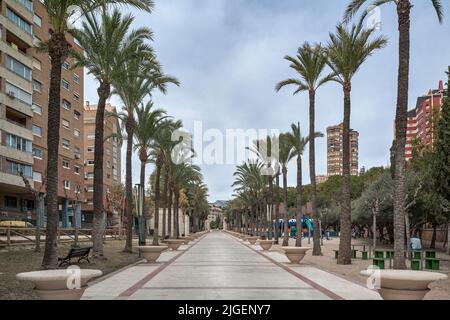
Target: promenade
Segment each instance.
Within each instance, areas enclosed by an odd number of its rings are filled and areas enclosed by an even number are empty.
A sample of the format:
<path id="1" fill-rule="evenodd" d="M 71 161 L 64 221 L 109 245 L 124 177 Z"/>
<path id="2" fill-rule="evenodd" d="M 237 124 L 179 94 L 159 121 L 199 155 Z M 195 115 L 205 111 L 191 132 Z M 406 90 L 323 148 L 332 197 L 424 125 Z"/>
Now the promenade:
<path id="1" fill-rule="evenodd" d="M 292 266 L 282 253 L 276 251 L 264 252 L 258 245 L 252 246 L 237 239 L 224 232 L 213 232 L 187 245 L 181 246 L 179 251 L 167 251 L 162 254 L 157 264 L 149 265 L 141 263 L 126 268 L 97 280 L 86 291 L 82 299 L 87 300 L 119 300 L 124 299 L 137 300 L 215 300 L 219 299 L 240 300 L 345 300 L 377 300 L 381 299 L 377 292 L 368 289 L 360 284 L 349 281 L 338 276 L 308 265 Z"/>

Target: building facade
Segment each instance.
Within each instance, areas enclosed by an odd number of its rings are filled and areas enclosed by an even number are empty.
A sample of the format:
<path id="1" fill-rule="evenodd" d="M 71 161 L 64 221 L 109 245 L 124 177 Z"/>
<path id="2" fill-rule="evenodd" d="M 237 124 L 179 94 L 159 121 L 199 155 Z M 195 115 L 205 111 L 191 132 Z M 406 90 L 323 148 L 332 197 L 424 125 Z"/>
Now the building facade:
<path id="1" fill-rule="evenodd" d="M 221 222 L 223 228 L 223 210 L 221 206 L 214 204 L 210 204 L 209 207 L 209 213 L 206 220 L 205 225 L 207 230 L 211 230 L 211 224 L 217 222 L 215 221 L 219 221 Z"/>
<path id="2" fill-rule="evenodd" d="M 117 117 L 106 116 L 105 121 L 104 134 L 105 138 L 104 147 L 104 176 L 103 180 L 104 184 L 104 207 L 107 211 L 107 225 L 114 225 L 118 223 L 119 216 L 119 212 L 115 212 L 111 202 L 112 194 L 114 187 L 121 183 L 121 155 L 122 143 L 117 136 L 120 132 L 120 127 Z M 82 206 L 82 214 L 83 222 L 85 226 L 91 226 L 93 219 L 94 168 L 95 136 L 95 129 L 97 106 L 86 102 L 84 109 L 84 148 L 83 152 L 84 174 L 84 186 L 85 200 Z M 106 108 L 107 113 L 113 114 L 117 114 L 117 108 L 107 103 Z"/>
<path id="3" fill-rule="evenodd" d="M 328 176 L 343 175 L 343 124 L 338 125 L 327 128 L 327 160 Z M 350 158 L 351 164 L 350 171 L 351 175 L 357 176 L 359 172 L 359 133 L 354 130 L 350 130 Z"/>
<path id="4" fill-rule="evenodd" d="M 409 160 L 413 158 L 413 150 L 415 146 L 429 146 L 433 144 L 434 140 L 433 123 L 433 117 L 440 113 L 443 103 L 443 99 L 445 94 L 443 81 L 439 81 L 438 89 L 431 90 L 425 95 L 418 97 L 416 107 L 408 112 L 407 132 L 406 155 L 406 159 Z"/>
<path id="5" fill-rule="evenodd" d="M 51 29 L 46 11 L 41 1 L 21 0 L 0 0 L 0 23 L 1 35 L 0 48 L 1 54 L 0 79 L 0 145 L 0 219 L 36 220 L 34 195 L 26 188 L 20 173 L 21 171 L 34 189 L 44 194 L 47 160 L 47 140 L 48 100 L 50 81 L 50 59 L 48 54 L 37 52 L 32 46 L 38 42 L 48 40 Z M 81 226 L 81 214 L 75 215 L 76 210 L 79 214 L 84 197 L 82 190 L 84 179 L 82 156 L 83 144 L 83 100 L 84 73 L 82 68 L 72 70 L 73 62 L 69 59 L 63 64 L 61 88 L 61 120 L 58 171 L 58 192 L 61 227 Z M 82 50 L 69 35 L 66 39 L 74 50 Z M 45 225 L 45 213 L 41 210 L 41 224 Z M 74 216 L 78 217 L 76 222 Z"/>

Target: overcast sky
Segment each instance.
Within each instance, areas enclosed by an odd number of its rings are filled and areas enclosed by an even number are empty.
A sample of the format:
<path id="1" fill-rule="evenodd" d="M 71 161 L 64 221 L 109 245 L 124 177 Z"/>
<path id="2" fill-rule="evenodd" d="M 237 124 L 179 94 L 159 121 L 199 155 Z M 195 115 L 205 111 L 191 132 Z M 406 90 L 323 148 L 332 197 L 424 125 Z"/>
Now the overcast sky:
<path id="1" fill-rule="evenodd" d="M 294 55 L 298 47 L 305 41 L 327 43 L 330 31 L 334 31 L 336 24 L 342 17 L 348 0 L 157 0 L 155 10 L 152 14 L 135 12 L 135 26 L 148 26 L 155 32 L 154 47 L 166 73 L 176 76 L 181 82 L 181 87 L 170 87 L 167 97 L 156 93 L 154 99 L 157 106 L 166 109 L 170 115 L 183 120 L 186 129 L 192 132 L 196 121 L 202 121 L 204 129 L 216 128 L 225 133 L 225 129 L 277 129 L 281 131 L 289 131 L 291 123 L 300 121 L 304 135 L 308 134 L 308 102 L 307 93 L 292 97 L 292 88 L 287 88 L 280 93 L 275 93 L 274 87 L 276 83 L 294 75 L 283 58 L 286 54 Z M 360 167 L 386 166 L 389 162 L 389 150 L 393 137 L 393 122 L 395 113 L 398 39 L 397 24 L 394 5 L 388 5 L 381 9 L 382 33 L 389 38 L 389 46 L 369 59 L 353 80 L 351 127 L 360 132 Z M 449 61 L 450 44 L 448 40 L 449 22 L 439 25 L 430 1 L 416 0 L 412 15 L 412 28 L 410 106 L 414 106 L 418 96 L 437 86 L 439 80 L 444 79 Z M 317 92 L 317 110 L 316 129 L 325 133 L 327 127 L 342 122 L 343 114 L 342 88 L 331 82 Z M 203 165 L 202 169 L 210 191 L 210 201 L 230 199 L 233 193 L 231 186 L 235 167 L 231 165 Z M 318 141 L 316 148 L 317 174 L 326 174 L 326 137 Z M 86 82 L 85 99 L 92 102 L 97 101 L 96 83 L 88 77 Z M 136 184 L 139 179 L 139 166 L 136 157 L 133 163 L 133 179 Z M 289 184 L 295 186 L 295 163 L 290 165 Z M 305 159 L 304 165 L 304 183 L 310 182 L 308 164 Z M 122 103 L 116 96 L 110 101 L 121 109 Z M 446 3 L 445 11 L 450 17 L 450 6 Z M 125 166 L 125 154 L 123 154 L 123 175 Z M 148 173 L 154 169 L 149 164 Z M 309 159 L 306 151 L 304 158 Z"/>

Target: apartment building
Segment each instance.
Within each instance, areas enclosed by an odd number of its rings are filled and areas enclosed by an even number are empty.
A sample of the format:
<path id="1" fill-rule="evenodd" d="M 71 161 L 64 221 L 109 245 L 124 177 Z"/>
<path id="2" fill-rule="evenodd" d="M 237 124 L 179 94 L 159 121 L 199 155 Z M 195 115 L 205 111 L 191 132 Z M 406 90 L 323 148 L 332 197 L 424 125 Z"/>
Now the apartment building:
<path id="1" fill-rule="evenodd" d="M 0 0 L 0 7 L 0 219 L 6 219 L 12 216 L 22 219 L 32 218 L 35 204 L 34 198 L 25 187 L 23 180 L 20 176 L 21 171 L 32 184 L 33 174 L 33 123 L 32 98 L 33 92 L 32 77 L 33 63 L 32 48 L 33 44 L 32 27 L 34 19 L 33 10 L 31 1 Z"/>
<path id="2" fill-rule="evenodd" d="M 112 225 L 116 224 L 119 218 L 119 213 L 114 211 L 111 204 L 112 193 L 115 186 L 121 183 L 121 154 L 122 144 L 121 140 L 117 138 L 117 134 L 121 131 L 117 117 L 105 116 L 105 130 L 104 135 L 107 139 L 104 143 L 104 207 L 107 211 L 107 225 Z M 86 102 L 84 109 L 84 148 L 83 152 L 84 162 L 84 185 L 85 201 L 82 207 L 83 224 L 88 227 L 92 225 L 93 217 L 94 168 L 95 136 L 95 126 L 97 106 Z M 106 111 L 111 114 L 117 114 L 117 109 L 110 104 L 106 104 Z"/>
<path id="3" fill-rule="evenodd" d="M 0 76 L 1 80 L 0 95 L 0 128 L 1 132 L 0 173 L 0 219 L 19 219 L 36 220 L 33 196 L 26 188 L 19 173 L 23 172 L 34 188 L 44 193 L 47 158 L 47 129 L 48 99 L 50 80 L 50 59 L 48 55 L 32 49 L 33 43 L 48 40 L 51 28 L 46 11 L 41 1 L 21 0 L 0 0 L 0 20 L 1 38 L 0 45 L 1 57 Z M 83 143 L 83 88 L 84 74 L 82 68 L 71 70 L 73 63 L 69 58 L 63 65 L 61 88 L 61 118 L 58 177 L 59 181 L 58 191 L 61 227 L 73 227 L 76 223 L 81 227 L 81 214 L 77 215 L 78 219 L 74 221 L 75 211 L 81 213 L 81 204 L 85 198 L 82 189 L 84 178 L 82 157 Z M 74 50 L 82 50 L 69 35 L 68 40 Z M 41 223 L 45 224 L 45 215 L 42 210 Z"/>
<path id="4" fill-rule="evenodd" d="M 443 81 L 439 81 L 438 89 L 431 90 L 425 95 L 418 97 L 416 107 L 408 112 L 407 134 L 406 155 L 406 159 L 408 160 L 412 159 L 414 146 L 427 146 L 432 145 L 434 141 L 433 122 L 433 116 L 437 116 L 440 112 L 443 104 L 443 99 L 446 94 L 444 87 Z"/>
<path id="5" fill-rule="evenodd" d="M 328 176 L 343 175 L 343 124 L 338 125 L 327 128 L 327 160 Z M 350 157 L 351 165 L 350 169 L 351 175 L 357 176 L 359 172 L 359 133 L 354 130 L 350 130 Z"/>

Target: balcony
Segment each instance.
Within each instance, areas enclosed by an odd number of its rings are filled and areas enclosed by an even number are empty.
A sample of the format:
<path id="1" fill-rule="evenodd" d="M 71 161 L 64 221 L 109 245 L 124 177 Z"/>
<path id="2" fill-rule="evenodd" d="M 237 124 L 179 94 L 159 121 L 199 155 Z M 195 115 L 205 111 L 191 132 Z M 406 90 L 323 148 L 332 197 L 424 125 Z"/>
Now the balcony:
<path id="1" fill-rule="evenodd" d="M 11 185 L 25 188 L 25 185 L 22 178 L 19 176 L 9 174 L 2 172 L 0 172 L 0 185 L 2 184 L 6 185 L 11 186 Z"/>
<path id="2" fill-rule="evenodd" d="M 19 99 L 13 98 L 9 96 L 4 93 L 0 92 L 0 104 L 3 104 L 10 108 L 30 117 L 33 117 L 33 112 L 30 106 L 20 101 Z"/>
<path id="3" fill-rule="evenodd" d="M 1 154 L 7 158 L 13 160 L 31 165 L 33 165 L 34 161 L 34 159 L 32 153 L 29 153 L 15 149 L 4 146 L 0 146 L 0 154 Z"/>
<path id="4" fill-rule="evenodd" d="M 33 69 L 33 62 L 32 57 L 27 55 L 22 51 L 13 47 L 11 44 L 3 41 L 0 41 L 0 51 L 1 51 L 12 57 L 26 66 L 31 69 Z"/>
<path id="5" fill-rule="evenodd" d="M 6 79 L 11 83 L 25 91 L 31 93 L 33 92 L 32 83 L 32 82 L 25 79 L 21 77 L 7 69 L 4 65 L 0 65 L 0 77 Z"/>
<path id="6" fill-rule="evenodd" d="M 25 0 L 4 0 L 5 3 L 18 14 L 23 18 L 29 22 L 31 24 L 33 24 L 34 14 L 32 5 L 32 1 L 30 7 L 28 3 L 27 2 L 29 1 Z"/>
<path id="7" fill-rule="evenodd" d="M 9 121 L 4 119 L 0 119 L 0 129 L 4 130 L 10 133 L 21 137 L 28 140 L 33 141 L 33 135 L 32 131 L 19 125 L 17 125 Z"/>
<path id="8" fill-rule="evenodd" d="M 32 35 L 26 32 L 20 28 L 10 20 L 6 17 L 4 15 L 0 15 L 0 24 L 2 25 L 8 30 L 20 39 L 26 43 L 29 47 L 33 47 L 33 39 Z"/>

